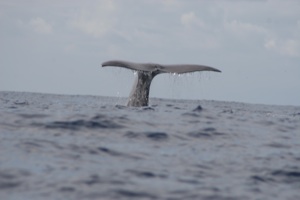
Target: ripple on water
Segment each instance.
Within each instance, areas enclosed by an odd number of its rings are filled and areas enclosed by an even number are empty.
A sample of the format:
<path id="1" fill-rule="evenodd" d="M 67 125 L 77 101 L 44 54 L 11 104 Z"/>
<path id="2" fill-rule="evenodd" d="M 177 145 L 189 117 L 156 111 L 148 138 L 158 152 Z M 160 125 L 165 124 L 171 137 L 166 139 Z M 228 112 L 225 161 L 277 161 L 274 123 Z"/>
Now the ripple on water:
<path id="1" fill-rule="evenodd" d="M 209 128 L 205 128 L 197 131 L 193 131 L 186 134 L 189 136 L 195 138 L 209 138 L 213 139 L 215 137 L 223 136 L 226 134 L 217 131 L 216 128 L 211 127 L 207 127 Z"/>
<path id="2" fill-rule="evenodd" d="M 104 129 L 108 128 L 113 129 L 118 128 L 122 128 L 123 126 L 113 121 L 113 119 L 111 119 L 105 116 L 101 115 L 96 115 L 88 120 L 84 119 L 73 120 L 69 121 L 57 121 L 51 122 L 45 125 L 45 128 L 55 129 L 56 128 L 61 129 L 78 130 L 83 128 L 92 129 Z"/>
<path id="3" fill-rule="evenodd" d="M 24 181 L 22 180 L 25 178 L 31 175 L 28 171 L 23 170 L 9 169 L 3 169 L 5 170 L 0 170 L 0 190 L 13 189 L 22 185 Z"/>
<path id="4" fill-rule="evenodd" d="M 169 139 L 169 135 L 167 133 L 163 132 L 134 132 L 130 131 L 128 132 L 123 136 L 130 138 L 145 138 L 149 139 L 153 141 L 165 141 Z"/>

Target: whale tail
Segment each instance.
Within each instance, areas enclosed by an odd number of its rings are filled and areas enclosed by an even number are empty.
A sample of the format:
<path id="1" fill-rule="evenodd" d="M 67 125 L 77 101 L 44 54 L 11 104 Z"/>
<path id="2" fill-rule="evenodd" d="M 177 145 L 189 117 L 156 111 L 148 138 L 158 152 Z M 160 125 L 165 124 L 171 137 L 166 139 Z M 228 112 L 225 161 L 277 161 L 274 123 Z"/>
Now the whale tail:
<path id="1" fill-rule="evenodd" d="M 153 63 L 137 63 L 125 61 L 116 60 L 113 60 L 102 63 L 102 67 L 110 66 L 121 67 L 137 71 L 151 72 L 164 73 L 175 73 L 177 74 L 194 72 L 199 71 L 210 71 L 221 72 L 221 71 L 215 68 L 209 66 L 203 65 L 187 64 L 183 64 L 165 65 Z"/>
<path id="2" fill-rule="evenodd" d="M 134 85 L 128 101 L 127 106 L 133 106 L 137 107 L 144 106 L 148 106 L 149 95 L 150 87 L 152 81 L 155 76 L 162 73 L 173 73 L 178 74 L 194 72 L 199 71 L 207 71 L 222 72 L 215 68 L 209 66 L 203 65 L 187 64 L 183 64 L 165 65 L 153 63 L 139 63 L 117 60 L 113 60 L 102 63 L 102 67 L 110 66 L 119 67 L 130 69 L 138 72 L 138 75 Z"/>

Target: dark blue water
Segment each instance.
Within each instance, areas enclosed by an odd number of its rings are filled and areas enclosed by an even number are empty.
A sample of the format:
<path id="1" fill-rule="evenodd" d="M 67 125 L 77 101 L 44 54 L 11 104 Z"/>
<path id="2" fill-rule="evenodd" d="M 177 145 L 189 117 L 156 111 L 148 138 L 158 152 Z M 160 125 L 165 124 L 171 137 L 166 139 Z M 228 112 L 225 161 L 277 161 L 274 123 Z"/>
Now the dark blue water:
<path id="1" fill-rule="evenodd" d="M 137 108 L 130 108 L 123 106 L 126 100 L 122 98 L 39 94 L 11 92 L 0 92 L 0 199 L 22 200 L 27 199 L 156 199 L 198 199 L 219 200 L 252 199 L 283 199 L 296 200 L 300 199 L 300 107 L 286 106 L 258 105 L 230 102 L 152 99 L 149 107 Z"/>

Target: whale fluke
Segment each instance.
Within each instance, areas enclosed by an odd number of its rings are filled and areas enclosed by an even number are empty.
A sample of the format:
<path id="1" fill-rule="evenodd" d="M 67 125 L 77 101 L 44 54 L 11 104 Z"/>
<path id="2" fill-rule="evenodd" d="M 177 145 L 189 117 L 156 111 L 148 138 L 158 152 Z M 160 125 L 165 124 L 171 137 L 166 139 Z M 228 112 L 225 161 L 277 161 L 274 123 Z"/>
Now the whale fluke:
<path id="1" fill-rule="evenodd" d="M 148 106 L 149 95 L 150 87 L 152 81 L 155 76 L 162 73 L 174 73 L 178 74 L 194 72 L 199 71 L 207 71 L 222 72 L 215 68 L 208 66 L 203 65 L 187 64 L 181 64 L 167 65 L 152 63 L 139 63 L 117 60 L 112 60 L 102 63 L 102 67 L 110 66 L 121 67 L 129 69 L 136 71 L 138 75 L 134 84 L 128 101 L 127 106 L 141 107 L 142 106 Z"/>

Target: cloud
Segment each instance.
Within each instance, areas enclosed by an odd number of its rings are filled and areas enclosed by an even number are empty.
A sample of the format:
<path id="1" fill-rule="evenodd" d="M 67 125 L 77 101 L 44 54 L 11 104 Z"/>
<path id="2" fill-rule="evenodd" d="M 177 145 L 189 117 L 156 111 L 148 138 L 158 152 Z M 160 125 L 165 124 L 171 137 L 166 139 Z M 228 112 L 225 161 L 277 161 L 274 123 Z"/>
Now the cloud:
<path id="1" fill-rule="evenodd" d="M 211 49 L 215 49 L 220 47 L 220 43 L 216 34 L 211 34 L 213 33 L 215 29 L 214 27 L 207 24 L 199 17 L 192 11 L 191 11 L 181 15 L 180 20 L 181 23 L 184 27 L 184 29 L 179 30 L 177 36 L 179 37 L 174 39 L 177 40 L 180 38 L 181 45 L 186 47 L 190 49 L 191 48 L 196 49 L 194 48 Z"/>
<path id="2" fill-rule="evenodd" d="M 261 26 L 245 22 L 242 22 L 237 20 L 233 20 L 231 21 L 224 21 L 224 29 L 237 36 L 241 36 L 242 37 L 247 36 L 250 34 L 258 34 L 263 35 L 267 34 L 268 30 L 265 28 Z"/>
<path id="3" fill-rule="evenodd" d="M 274 51 L 282 55 L 294 57 L 300 57 L 300 41 L 295 39 L 285 39 L 287 40 L 279 39 L 270 38 L 266 40 L 264 46 L 266 49 Z"/>
<path id="4" fill-rule="evenodd" d="M 163 1 L 158 1 L 158 2 L 163 4 L 166 8 L 172 9 L 173 8 L 178 9 L 176 8 L 180 7 L 181 4 L 180 1 L 176 0 L 161 0 Z"/>
<path id="5" fill-rule="evenodd" d="M 33 28 L 34 31 L 38 33 L 45 34 L 49 34 L 53 32 L 53 30 L 52 26 L 43 19 L 39 17 L 36 18 L 32 19 L 31 19 L 29 23 Z"/>
<path id="6" fill-rule="evenodd" d="M 191 11 L 189 12 L 181 15 L 181 16 L 180 20 L 183 25 L 188 27 L 193 26 L 197 26 L 203 28 L 205 27 L 205 23 L 199 18 L 197 17 L 193 11 Z"/>
<path id="7" fill-rule="evenodd" d="M 96 37 L 101 37 L 111 30 L 114 26 L 116 19 L 114 15 L 117 7 L 114 1 L 110 0 L 104 0 L 106 1 L 101 1 L 96 5 L 92 5 L 91 7 L 83 9 L 82 10 L 79 16 L 75 17 L 75 19 L 71 21 L 71 26 L 89 35 L 98 38 Z"/>

